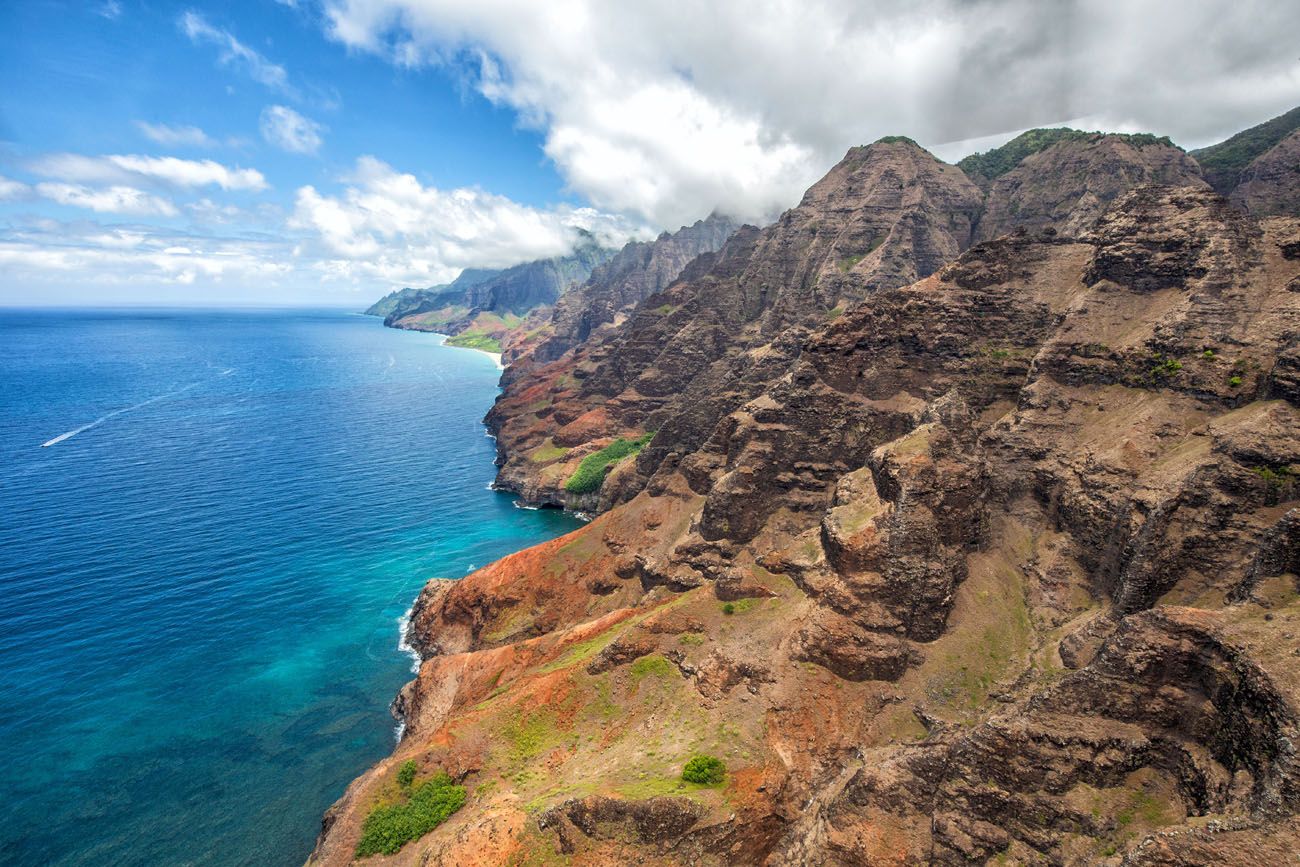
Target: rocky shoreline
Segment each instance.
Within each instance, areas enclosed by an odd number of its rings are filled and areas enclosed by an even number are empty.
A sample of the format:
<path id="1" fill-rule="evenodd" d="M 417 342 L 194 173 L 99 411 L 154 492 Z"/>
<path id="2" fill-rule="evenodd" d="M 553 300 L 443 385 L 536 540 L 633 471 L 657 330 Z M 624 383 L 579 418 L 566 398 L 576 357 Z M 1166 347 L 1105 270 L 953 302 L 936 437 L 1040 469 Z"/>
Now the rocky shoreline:
<path id="1" fill-rule="evenodd" d="M 312 864 L 351 863 L 364 818 L 390 795 L 399 764 L 446 771 L 470 796 L 445 825 L 376 863 L 771 864 L 1248 864 L 1293 851 L 1300 837 L 1300 676 L 1300 217 L 1248 214 L 1241 202 L 1285 203 L 1288 191 L 1261 188 L 1276 172 L 1251 169 L 1246 200 L 1214 193 L 1191 157 L 1153 136 L 1062 135 L 992 176 L 971 176 L 898 137 L 854 150 L 771 227 L 743 227 L 612 323 L 556 356 L 521 354 L 488 418 L 501 457 L 498 484 L 536 500 L 597 513 L 591 524 L 451 582 L 431 582 L 412 609 L 410 639 L 424 661 L 395 704 L 408 725 L 395 754 L 359 778 L 327 816 Z M 594 491 L 565 483 L 615 443 L 637 441 L 630 456 L 603 464 Z M 714 786 L 683 781 L 682 764 L 697 753 L 719 758 L 726 776 Z"/>

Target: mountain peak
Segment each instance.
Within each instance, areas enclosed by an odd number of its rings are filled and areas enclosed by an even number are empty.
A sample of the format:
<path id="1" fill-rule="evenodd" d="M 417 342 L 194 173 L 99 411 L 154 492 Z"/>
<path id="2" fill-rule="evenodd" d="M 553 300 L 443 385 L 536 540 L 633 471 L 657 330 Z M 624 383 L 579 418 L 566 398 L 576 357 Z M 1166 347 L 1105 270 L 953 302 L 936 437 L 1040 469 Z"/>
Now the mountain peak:
<path id="1" fill-rule="evenodd" d="M 1032 129 L 1018 135 L 1003 145 L 984 152 L 972 154 L 958 161 L 957 165 L 977 182 L 994 180 L 1016 168 L 1024 159 L 1062 142 L 1096 143 L 1105 140 L 1125 143 L 1140 149 L 1151 146 L 1178 147 L 1167 137 L 1158 137 L 1150 133 L 1106 133 L 1098 131 L 1088 132 L 1066 127 Z"/>

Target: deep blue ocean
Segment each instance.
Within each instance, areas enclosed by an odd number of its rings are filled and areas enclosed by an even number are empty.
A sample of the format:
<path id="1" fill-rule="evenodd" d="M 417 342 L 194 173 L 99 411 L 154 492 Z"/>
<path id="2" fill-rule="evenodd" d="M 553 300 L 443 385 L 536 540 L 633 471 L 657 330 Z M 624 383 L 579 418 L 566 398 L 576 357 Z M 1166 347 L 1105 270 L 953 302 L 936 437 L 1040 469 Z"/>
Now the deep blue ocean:
<path id="1" fill-rule="evenodd" d="M 508 496 L 491 492 L 493 447 L 479 421 L 496 395 L 497 367 L 485 354 L 441 346 L 436 336 L 384 329 L 378 319 L 343 312 L 45 311 L 0 311 L 0 770 L 0 865 L 297 865 L 310 853 L 322 813 L 351 779 L 394 747 L 394 726 L 387 704 L 411 674 L 412 659 L 398 647 L 398 622 L 427 578 L 452 576 L 577 526 L 559 512 L 517 510 Z"/>

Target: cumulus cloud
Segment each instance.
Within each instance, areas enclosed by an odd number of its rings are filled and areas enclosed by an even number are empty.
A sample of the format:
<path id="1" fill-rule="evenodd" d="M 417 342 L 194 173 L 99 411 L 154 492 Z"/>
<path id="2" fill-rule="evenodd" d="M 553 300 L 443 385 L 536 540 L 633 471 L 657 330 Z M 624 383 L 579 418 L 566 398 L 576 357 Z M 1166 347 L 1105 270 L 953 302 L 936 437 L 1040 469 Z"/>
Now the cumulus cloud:
<path id="1" fill-rule="evenodd" d="M 315 268 L 329 278 L 411 284 L 436 283 L 452 279 L 464 267 L 501 267 L 532 259 L 564 254 L 572 248 L 579 228 L 592 232 L 605 243 L 621 243 L 638 230 L 622 219 L 585 208 L 535 209 L 478 189 L 441 190 L 421 184 L 413 175 L 399 172 L 373 156 L 360 158 L 342 195 L 324 195 L 311 185 L 300 188 L 290 226 L 304 231 L 322 249 Z"/>
<path id="2" fill-rule="evenodd" d="M 211 160 L 189 160 L 172 157 L 160 157 L 140 155 L 122 155 L 90 156 L 66 153 L 43 155 L 31 161 L 27 166 L 38 174 L 64 181 L 89 183 L 135 185 L 151 183 L 183 188 L 190 187 L 216 186 L 226 190 L 244 190 L 259 191 L 267 188 L 265 177 L 257 169 L 232 168 Z"/>
<path id="3" fill-rule="evenodd" d="M 322 143 L 321 132 L 323 128 L 320 124 L 283 105 L 268 106 L 261 112 L 259 125 L 262 136 L 269 143 L 291 153 L 314 154 L 318 151 Z"/>
<path id="4" fill-rule="evenodd" d="M 285 67 L 271 61 L 239 40 L 229 31 L 211 24 L 204 16 L 192 10 L 182 14 L 178 21 L 179 28 L 194 44 L 209 44 L 217 47 L 219 63 L 242 72 L 264 86 L 291 96 L 297 96 L 297 91 L 290 82 Z"/>
<path id="5" fill-rule="evenodd" d="M 41 183 L 36 185 L 35 190 L 41 196 L 62 205 L 87 209 L 97 212 L 143 216 L 149 215 L 166 216 L 175 216 L 178 212 L 175 206 L 167 199 L 147 193 L 141 190 L 124 186 L 113 186 L 103 189 L 93 189 L 78 184 L 60 183 Z"/>
<path id="6" fill-rule="evenodd" d="M 170 147 L 179 146 L 210 147 L 217 143 L 201 129 L 195 126 L 176 126 L 164 124 L 155 124 L 137 120 L 136 127 L 149 139 L 159 144 Z"/>
<path id="7" fill-rule="evenodd" d="M 915 0 L 906 4 L 852 0 L 729 0 L 713 3 L 608 4 L 589 0 L 540 4 L 522 0 L 325 0 L 325 25 L 336 40 L 406 66 L 474 60 L 469 76 L 479 91 L 545 132 L 545 151 L 574 188 L 599 207 L 639 214 L 661 226 L 673 226 L 717 207 L 751 218 L 790 203 L 850 146 L 890 134 L 907 134 L 953 158 L 963 155 L 965 140 L 1004 137 L 1028 127 L 1063 123 L 1155 131 L 1190 146 L 1208 143 L 1293 106 L 1300 86 L 1300 61 L 1292 45 L 1275 34 L 1300 31 L 1300 5 L 1257 1 L 1234 4 L 1164 0 Z"/>

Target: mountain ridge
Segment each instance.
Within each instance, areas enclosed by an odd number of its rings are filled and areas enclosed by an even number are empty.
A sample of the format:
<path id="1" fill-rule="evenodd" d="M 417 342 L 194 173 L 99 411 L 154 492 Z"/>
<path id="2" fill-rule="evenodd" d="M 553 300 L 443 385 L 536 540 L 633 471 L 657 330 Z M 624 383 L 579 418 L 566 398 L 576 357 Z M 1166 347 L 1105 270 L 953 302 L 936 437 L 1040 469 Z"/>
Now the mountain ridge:
<path id="1" fill-rule="evenodd" d="M 771 226 L 740 228 L 626 313 L 549 361 L 524 356 L 487 418 L 498 444 L 499 484 L 533 501 L 591 512 L 585 527 L 454 580 L 430 581 L 413 607 L 408 639 L 424 660 L 393 706 L 407 728 L 393 756 L 359 777 L 325 818 L 312 864 L 350 863 L 367 817 L 399 795 L 398 768 L 447 773 L 468 792 L 466 806 L 384 863 L 765 864 L 1250 864 L 1300 843 L 1300 680 L 1294 667 L 1300 588 L 1300 217 L 1252 214 L 1210 189 L 1192 158 L 1169 145 L 1107 137 L 1050 142 L 983 187 L 901 136 L 853 149 Z M 700 753 L 720 761 L 721 781 L 683 779 L 685 765 Z M 1285 189 L 1264 175 L 1253 201 L 1285 204 Z M 595 469 L 595 490 L 567 484 L 584 466 Z"/>

